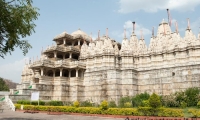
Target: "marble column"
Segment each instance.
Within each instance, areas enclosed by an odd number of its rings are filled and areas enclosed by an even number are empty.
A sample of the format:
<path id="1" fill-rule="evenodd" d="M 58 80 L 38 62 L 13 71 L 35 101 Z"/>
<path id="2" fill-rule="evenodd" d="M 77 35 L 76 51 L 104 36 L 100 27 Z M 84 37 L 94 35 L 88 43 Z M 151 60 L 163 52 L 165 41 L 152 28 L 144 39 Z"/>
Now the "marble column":
<path id="1" fill-rule="evenodd" d="M 68 76 L 70 79 L 71 75 L 71 70 L 67 70 L 69 71 L 69 76 Z"/>
<path id="2" fill-rule="evenodd" d="M 78 44 L 80 47 L 80 40 L 78 40 Z"/>
<path id="3" fill-rule="evenodd" d="M 42 77 L 44 72 L 42 71 L 45 69 L 41 68 L 40 67 L 41 71 L 41 75 Z"/>
<path id="4" fill-rule="evenodd" d="M 80 69 L 76 69 L 76 77 L 78 77 L 78 70 Z"/>
<path id="5" fill-rule="evenodd" d="M 57 58 L 57 53 L 58 52 L 54 51 L 54 58 Z"/>
<path id="6" fill-rule="evenodd" d="M 72 58 L 72 53 L 70 52 L 69 58 Z"/>
<path id="7" fill-rule="evenodd" d="M 66 38 L 63 39 L 63 43 L 65 46 L 66 42 Z"/>
<path id="8" fill-rule="evenodd" d="M 62 72 L 63 68 L 60 68 L 60 77 L 62 77 Z"/>

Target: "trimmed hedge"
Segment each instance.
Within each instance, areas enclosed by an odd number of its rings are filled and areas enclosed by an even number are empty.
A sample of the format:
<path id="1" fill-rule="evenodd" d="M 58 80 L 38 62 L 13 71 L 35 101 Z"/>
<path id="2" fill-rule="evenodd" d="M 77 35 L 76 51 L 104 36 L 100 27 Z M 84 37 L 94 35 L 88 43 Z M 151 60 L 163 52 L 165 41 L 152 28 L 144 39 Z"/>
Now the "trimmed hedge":
<path id="1" fill-rule="evenodd" d="M 200 110 L 194 109 L 189 109 L 188 112 L 193 116 L 191 117 L 197 118 L 198 117 L 199 119 L 200 115 Z"/>
<path id="2" fill-rule="evenodd" d="M 115 115 L 125 115 L 142 116 L 150 116 L 155 115 L 155 109 L 154 109 L 150 107 L 129 108 L 109 108 L 106 110 L 102 110 L 101 108 L 95 107 L 82 107 L 64 106 L 40 106 L 28 105 L 24 105 L 23 109 L 26 110 L 33 110 L 44 111 L 61 112 L 75 113 L 92 114 L 98 114 Z M 163 108 L 160 108 L 156 109 L 156 113 L 157 112 L 156 116 L 171 117 L 183 117 L 183 111 L 180 109 Z M 20 109 L 21 104 L 15 104 L 16 109 Z"/>

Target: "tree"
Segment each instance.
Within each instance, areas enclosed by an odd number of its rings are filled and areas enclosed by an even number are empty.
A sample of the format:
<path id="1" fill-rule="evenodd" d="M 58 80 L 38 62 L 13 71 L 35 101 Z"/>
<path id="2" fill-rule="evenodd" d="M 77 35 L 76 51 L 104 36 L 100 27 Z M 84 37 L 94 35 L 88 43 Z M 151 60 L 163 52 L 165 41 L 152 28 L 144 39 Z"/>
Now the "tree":
<path id="1" fill-rule="evenodd" d="M 0 45 L 0 57 L 4 58 L 4 56 L 8 53 L 12 54 L 10 53 L 15 50 L 14 49 L 15 47 L 19 47 L 22 50 L 24 55 L 26 54 L 31 47 L 27 40 L 19 40 L 31 35 L 32 32 L 35 32 L 34 29 L 36 25 L 32 22 L 37 19 L 37 16 L 39 16 L 39 13 L 37 12 L 38 8 L 33 7 L 32 4 L 32 0 L 0 0 Z"/>
<path id="2" fill-rule="evenodd" d="M 156 94 L 154 93 L 150 96 L 149 101 L 149 105 L 153 108 L 157 108 L 161 106 L 161 102 L 160 97 Z"/>
<path id="3" fill-rule="evenodd" d="M 8 84 L 7 86 L 5 82 L 2 77 L 1 79 L 0 77 L 0 91 L 9 91 L 9 89 Z"/>

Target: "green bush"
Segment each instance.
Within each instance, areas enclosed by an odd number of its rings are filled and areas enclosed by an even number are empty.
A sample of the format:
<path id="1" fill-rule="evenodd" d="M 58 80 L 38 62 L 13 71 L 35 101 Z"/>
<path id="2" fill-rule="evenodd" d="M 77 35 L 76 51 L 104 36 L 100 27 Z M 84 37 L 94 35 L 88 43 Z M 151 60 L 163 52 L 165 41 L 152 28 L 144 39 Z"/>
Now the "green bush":
<path id="1" fill-rule="evenodd" d="M 129 102 L 127 102 L 124 104 L 124 108 L 131 108 L 132 106 L 133 105 Z"/>
<path id="2" fill-rule="evenodd" d="M 145 93 L 141 93 L 136 95 L 137 96 L 132 97 L 132 103 L 134 107 L 142 106 L 142 102 L 145 100 L 148 100 L 150 96 L 146 91 Z"/>
<path id="3" fill-rule="evenodd" d="M 161 102 L 163 106 L 168 107 L 176 107 L 180 106 L 178 102 L 177 103 L 176 98 L 174 94 L 169 94 L 171 95 L 165 95 L 161 97 Z"/>
<path id="4" fill-rule="evenodd" d="M 80 106 L 83 107 L 92 107 L 92 103 L 91 103 L 88 101 L 84 101 L 80 103 Z"/>
<path id="5" fill-rule="evenodd" d="M 149 100 L 143 100 L 141 106 L 144 107 L 149 107 L 150 105 L 149 104 Z"/>
<path id="6" fill-rule="evenodd" d="M 124 97 L 120 98 L 119 103 L 119 107 L 123 108 L 125 103 L 127 102 L 131 102 L 131 97 L 127 96 L 128 97 Z"/>
<path id="7" fill-rule="evenodd" d="M 153 115 L 171 117 L 183 117 L 183 111 L 179 109 L 161 108 L 157 108 L 157 109 L 149 107 L 139 107 L 138 109 L 136 108 L 108 108 L 107 110 L 99 108 L 93 107 L 82 107 L 64 106 L 40 106 L 28 105 L 24 105 L 24 110 L 32 110 L 45 111 L 60 112 L 75 113 L 92 114 L 99 114 L 116 115 L 130 115 L 137 116 L 141 115 L 146 116 Z M 16 109 L 20 109 L 21 104 L 15 104 Z M 199 115 L 199 111 L 196 111 L 196 115 L 198 113 Z M 156 113 L 155 115 L 155 110 L 157 110 Z M 106 103 L 104 100 L 103 103 Z"/>
<path id="8" fill-rule="evenodd" d="M 115 102 L 116 101 L 110 101 L 108 106 L 110 107 L 108 108 L 116 108 L 117 106 Z"/>
<path id="9" fill-rule="evenodd" d="M 183 101 L 180 103 L 181 107 L 182 108 L 186 108 L 187 107 L 187 103 Z"/>
<path id="10" fill-rule="evenodd" d="M 150 107 L 155 108 L 157 108 L 161 106 L 161 103 L 160 98 L 157 94 L 153 93 L 150 97 L 149 99 L 149 103 Z"/>
<path id="11" fill-rule="evenodd" d="M 188 112 L 193 116 L 191 117 L 196 117 L 194 118 L 200 117 L 200 110 L 193 109 L 189 109 Z"/>
<path id="12" fill-rule="evenodd" d="M 187 97 L 186 98 L 186 102 L 188 106 L 196 106 L 198 102 L 198 96 L 200 92 L 200 89 L 198 88 L 194 88 L 196 87 L 192 88 L 189 88 L 185 90 L 185 93 Z"/>
<path id="13" fill-rule="evenodd" d="M 158 116 L 163 117 L 183 117 L 184 115 L 183 110 L 179 109 L 163 108 L 159 108 L 158 111 Z"/>
<path id="14" fill-rule="evenodd" d="M 38 101 L 32 101 L 24 100 L 21 100 L 17 101 L 17 104 L 30 105 L 38 105 Z M 39 105 L 45 105 L 45 102 L 43 101 L 39 101 Z"/>
<path id="15" fill-rule="evenodd" d="M 74 107 L 79 107 L 80 104 L 79 101 L 75 101 L 73 104 Z"/>
<path id="16" fill-rule="evenodd" d="M 200 101 L 198 101 L 197 106 L 199 109 L 200 107 Z"/>
<path id="17" fill-rule="evenodd" d="M 49 101 L 49 103 L 48 101 L 46 105 L 55 106 L 63 106 L 63 102 L 61 101 Z"/>
<path id="18" fill-rule="evenodd" d="M 108 108 L 108 102 L 105 100 L 101 102 L 100 108 L 103 110 L 107 110 Z"/>

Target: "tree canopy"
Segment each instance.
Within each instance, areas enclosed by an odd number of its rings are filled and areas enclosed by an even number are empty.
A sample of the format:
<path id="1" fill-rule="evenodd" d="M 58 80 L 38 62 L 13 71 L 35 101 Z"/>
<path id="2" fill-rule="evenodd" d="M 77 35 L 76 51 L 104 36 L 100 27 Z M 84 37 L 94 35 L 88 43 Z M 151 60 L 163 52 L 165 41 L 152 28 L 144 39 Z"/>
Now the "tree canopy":
<path id="1" fill-rule="evenodd" d="M 0 0 L 0 46 L 0 57 L 4 58 L 4 56 L 8 53 L 12 54 L 10 53 L 17 47 L 19 47 L 22 51 L 24 55 L 26 54 L 31 47 L 27 40 L 21 40 L 28 36 L 30 36 L 32 32 L 35 32 L 34 29 L 36 25 L 34 24 L 34 20 L 36 20 L 39 15 L 38 10 L 38 8 L 32 6 L 32 0 Z"/>
<path id="2" fill-rule="evenodd" d="M 9 89 L 8 84 L 7 86 L 5 82 L 2 77 L 1 79 L 0 77 L 0 91 L 9 91 Z"/>

